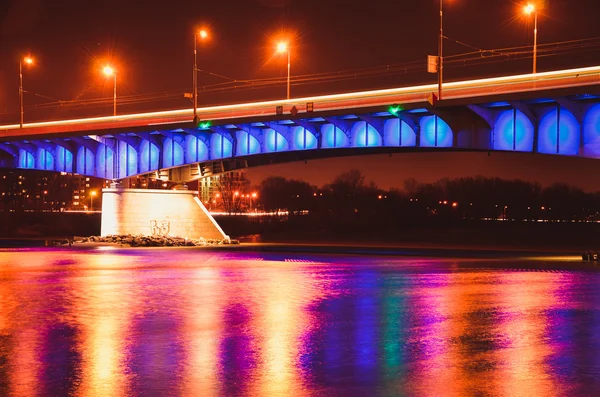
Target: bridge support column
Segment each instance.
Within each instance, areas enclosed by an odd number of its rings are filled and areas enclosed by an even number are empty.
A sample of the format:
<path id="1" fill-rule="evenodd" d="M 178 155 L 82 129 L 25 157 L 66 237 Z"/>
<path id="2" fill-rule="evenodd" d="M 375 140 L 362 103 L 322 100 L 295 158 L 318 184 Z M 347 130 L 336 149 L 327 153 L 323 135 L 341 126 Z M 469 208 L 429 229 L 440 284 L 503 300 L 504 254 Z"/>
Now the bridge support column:
<path id="1" fill-rule="evenodd" d="M 195 239 L 202 237 L 208 239 L 226 239 L 226 235 L 198 198 L 195 191 L 179 190 L 129 189 L 118 187 L 103 189 L 101 235 L 124 235 L 128 234 L 149 236 L 154 234 L 184 237 Z"/>

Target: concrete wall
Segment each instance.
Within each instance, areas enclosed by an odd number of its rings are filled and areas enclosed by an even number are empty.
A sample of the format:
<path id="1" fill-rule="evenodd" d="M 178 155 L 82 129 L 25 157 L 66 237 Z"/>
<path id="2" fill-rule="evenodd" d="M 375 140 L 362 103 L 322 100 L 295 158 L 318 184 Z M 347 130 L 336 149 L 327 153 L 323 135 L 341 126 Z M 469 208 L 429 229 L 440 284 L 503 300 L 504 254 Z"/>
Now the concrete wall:
<path id="1" fill-rule="evenodd" d="M 103 189 L 101 236 L 130 234 L 150 236 L 156 234 L 193 238 L 224 239 L 226 235 L 196 196 L 196 191 L 110 188 Z"/>

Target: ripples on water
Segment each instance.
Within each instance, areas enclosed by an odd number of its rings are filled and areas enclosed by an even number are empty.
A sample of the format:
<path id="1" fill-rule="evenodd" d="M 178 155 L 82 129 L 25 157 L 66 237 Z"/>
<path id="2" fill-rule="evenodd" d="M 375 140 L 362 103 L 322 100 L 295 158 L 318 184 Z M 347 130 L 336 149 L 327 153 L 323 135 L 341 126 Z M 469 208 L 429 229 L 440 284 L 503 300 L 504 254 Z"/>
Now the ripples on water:
<path id="1" fill-rule="evenodd" d="M 0 395 L 29 396 L 70 395 L 87 396 L 172 395 L 190 396 L 231 395 L 271 396 L 334 395 L 381 395 L 452 396 L 479 395 L 598 395 L 600 391 L 600 275 L 593 271 L 552 270 L 560 263 L 563 270 L 574 263 L 524 260 L 433 260 L 388 257 L 210 252 L 186 249 L 110 250 L 83 251 L 49 250 L 0 250 Z"/>

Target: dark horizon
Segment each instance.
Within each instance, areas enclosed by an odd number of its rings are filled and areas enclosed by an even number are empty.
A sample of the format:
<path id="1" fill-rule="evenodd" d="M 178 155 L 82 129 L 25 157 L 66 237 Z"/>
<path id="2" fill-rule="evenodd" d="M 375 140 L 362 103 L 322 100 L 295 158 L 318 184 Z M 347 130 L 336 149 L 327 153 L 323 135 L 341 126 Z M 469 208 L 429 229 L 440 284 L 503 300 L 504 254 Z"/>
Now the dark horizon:
<path id="1" fill-rule="evenodd" d="M 563 183 L 577 187 L 589 193 L 600 191 L 600 181 L 589 176 L 600 172 L 600 161 L 595 159 L 527 153 L 495 152 L 420 152 L 415 153 L 402 153 L 352 156 L 303 161 L 256 167 L 247 169 L 247 175 L 253 184 L 257 185 L 269 176 L 284 176 L 289 179 L 298 179 L 320 186 L 330 182 L 339 174 L 354 168 L 362 171 L 367 181 L 372 181 L 383 190 L 394 188 L 402 189 L 404 180 L 413 178 L 422 183 L 432 183 L 444 178 L 472 177 L 481 176 L 490 178 L 495 177 L 508 180 L 519 179 L 527 182 L 540 183 L 544 188 L 556 183 Z"/>

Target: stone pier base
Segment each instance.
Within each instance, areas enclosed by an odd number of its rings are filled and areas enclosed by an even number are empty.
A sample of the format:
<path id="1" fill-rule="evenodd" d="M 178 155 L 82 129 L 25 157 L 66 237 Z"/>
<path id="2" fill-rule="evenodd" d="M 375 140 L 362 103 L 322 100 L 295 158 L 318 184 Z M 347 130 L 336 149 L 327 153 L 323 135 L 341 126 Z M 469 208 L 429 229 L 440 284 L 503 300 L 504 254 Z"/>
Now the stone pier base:
<path id="1" fill-rule="evenodd" d="M 195 191 L 179 190 L 128 189 L 119 188 L 103 188 L 101 236 L 112 235 L 169 235 L 197 239 L 201 237 L 208 239 L 223 239 L 227 238 L 224 232 L 197 197 Z"/>

